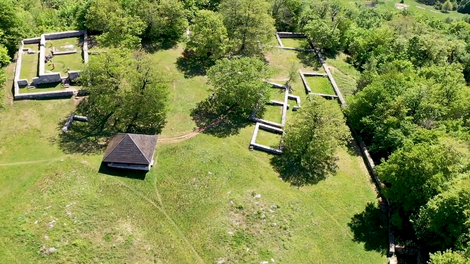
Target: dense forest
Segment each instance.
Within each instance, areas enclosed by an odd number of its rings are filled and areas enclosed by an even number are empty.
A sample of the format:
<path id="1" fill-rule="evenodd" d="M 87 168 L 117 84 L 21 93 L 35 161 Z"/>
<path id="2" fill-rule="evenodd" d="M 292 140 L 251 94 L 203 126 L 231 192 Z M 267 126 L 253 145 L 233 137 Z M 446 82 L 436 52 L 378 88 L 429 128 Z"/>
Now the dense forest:
<path id="1" fill-rule="evenodd" d="M 85 29 L 94 34 L 99 45 L 122 50 L 154 50 L 171 48 L 182 41 L 186 42 L 184 56 L 200 66 L 214 84 L 218 81 L 217 72 L 232 67 L 252 67 L 254 81 L 263 76 L 263 52 L 276 30 L 301 32 L 329 58 L 341 53 L 347 54 L 347 62 L 361 73 L 355 93 L 347 98 L 348 106 L 344 108 L 347 124 L 363 138 L 378 166 L 377 174 L 385 185 L 384 194 L 391 202 L 391 220 L 398 244 L 417 246 L 425 256 L 430 253 L 430 263 L 469 263 L 470 254 L 470 18 L 458 20 L 451 19 L 441 20 L 404 10 L 389 11 L 358 3 L 353 5 L 337 1 L 271 0 L 79 0 L 0 0 L 0 67 L 7 66 L 15 55 L 20 39 L 28 37 L 35 37 L 43 33 L 73 29 Z M 449 10 L 470 13 L 470 0 L 420 0 L 420 2 L 440 8 L 451 3 Z M 229 98 L 219 94 L 219 107 L 233 103 L 238 97 Z M 239 111 L 246 115 L 259 98 Z M 0 74 L 0 85 L 4 84 L 7 78 L 2 70 Z M 144 61 L 130 66 L 139 70 Z M 155 126 L 152 131 L 159 131 L 162 126 Z M 246 57 L 257 61 L 251 64 Z M 186 37 L 188 27 L 191 33 Z"/>

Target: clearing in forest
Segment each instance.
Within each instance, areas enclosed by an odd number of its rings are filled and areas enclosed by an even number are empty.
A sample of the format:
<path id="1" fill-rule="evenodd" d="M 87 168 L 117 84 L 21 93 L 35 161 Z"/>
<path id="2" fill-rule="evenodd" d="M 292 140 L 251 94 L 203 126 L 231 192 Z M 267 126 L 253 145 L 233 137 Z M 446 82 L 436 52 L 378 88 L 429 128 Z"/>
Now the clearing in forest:
<path id="1" fill-rule="evenodd" d="M 113 176 L 100 172 L 102 153 L 78 154 L 56 142 L 64 119 L 75 109 L 75 99 L 42 101 L 17 101 L 0 113 L 0 171 L 0 206 L 1 210 L 0 253 L 4 262 L 26 263 L 107 262 L 202 263 L 260 263 L 265 261 L 277 263 L 386 263 L 386 232 L 377 231 L 374 241 L 356 241 L 353 233 L 368 229 L 373 219 L 359 217 L 354 230 L 347 225 L 370 203 L 375 204 L 376 195 L 360 156 L 353 146 L 337 150 L 339 173 L 318 184 L 298 189 L 279 179 L 270 162 L 271 155 L 251 151 L 246 147 L 252 136 L 253 125 L 241 129 L 238 135 L 219 137 L 204 133 L 187 140 L 170 144 L 161 142 L 157 148 L 154 168 L 140 181 L 131 172 Z M 175 65 L 183 50 L 179 47 L 154 53 L 167 68 L 174 81 L 169 96 L 171 101 L 167 124 L 161 137 L 175 137 L 192 132 L 196 125 L 190 116 L 191 109 L 209 94 L 205 76 L 186 77 Z M 289 68 L 291 61 L 282 59 L 287 57 L 304 63 L 301 55 L 274 50 L 266 54 L 274 70 Z M 293 82 L 294 94 L 306 97 L 300 79 Z M 260 139 L 266 144 L 275 144 L 277 138 L 263 135 Z M 278 71 L 276 78 L 286 78 L 285 71 Z M 289 110 L 287 121 L 292 120 L 296 114 Z M 311 71 L 313 66 L 304 65 Z"/>

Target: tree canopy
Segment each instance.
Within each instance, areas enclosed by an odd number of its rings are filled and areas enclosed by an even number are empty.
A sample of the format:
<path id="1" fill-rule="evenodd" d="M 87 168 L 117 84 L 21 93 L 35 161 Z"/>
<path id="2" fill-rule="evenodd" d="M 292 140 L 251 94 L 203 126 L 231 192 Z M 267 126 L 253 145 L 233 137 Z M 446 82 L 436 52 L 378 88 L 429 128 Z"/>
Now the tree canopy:
<path id="1" fill-rule="evenodd" d="M 266 102 L 268 101 L 270 93 L 270 85 L 262 81 L 269 76 L 270 72 L 264 63 L 258 59 L 243 57 L 242 58 L 224 59 L 218 60 L 214 66 L 210 68 L 207 74 L 209 81 L 213 88 L 213 92 L 211 102 L 211 106 L 216 109 L 219 113 L 237 115 L 247 118 L 254 110 L 263 111 Z"/>
<path id="2" fill-rule="evenodd" d="M 223 23 L 223 17 L 219 14 L 212 11 L 204 10 L 200 10 L 195 17 L 193 23 L 190 27 L 190 34 L 186 49 L 194 56 L 202 60 L 214 61 L 224 56 L 226 52 L 228 42 L 227 31 Z"/>
<path id="3" fill-rule="evenodd" d="M 254 1 L 248 0 L 223 0 L 220 4 L 219 9 L 224 18 L 224 23 L 227 29 L 228 35 L 230 42 L 231 51 L 237 54 L 241 54 L 250 56 L 261 53 L 261 46 L 266 44 L 275 32 L 274 24 L 274 20 L 269 14 L 269 3 L 265 0 Z"/>
<path id="4" fill-rule="evenodd" d="M 93 58 L 80 78 L 85 89 L 90 93 L 78 107 L 78 113 L 88 116 L 91 129 L 94 133 L 106 135 L 121 132 L 152 134 L 160 133 L 166 122 L 167 104 L 166 100 L 169 86 L 168 72 L 149 56 L 141 53 L 133 53 L 126 50 L 115 49 L 110 52 L 101 54 Z"/>
<path id="5" fill-rule="evenodd" d="M 346 125 L 342 112 L 335 101 L 328 101 L 322 98 L 316 98 L 311 102 L 304 104 L 299 111 L 299 116 L 286 128 L 283 146 L 283 155 L 273 161 L 275 166 L 280 173 L 283 179 L 290 182 L 294 185 L 299 186 L 316 183 L 326 178 L 327 176 L 336 172 L 337 167 L 336 163 L 337 159 L 335 155 L 338 147 L 345 144 L 349 138 L 349 129 Z"/>

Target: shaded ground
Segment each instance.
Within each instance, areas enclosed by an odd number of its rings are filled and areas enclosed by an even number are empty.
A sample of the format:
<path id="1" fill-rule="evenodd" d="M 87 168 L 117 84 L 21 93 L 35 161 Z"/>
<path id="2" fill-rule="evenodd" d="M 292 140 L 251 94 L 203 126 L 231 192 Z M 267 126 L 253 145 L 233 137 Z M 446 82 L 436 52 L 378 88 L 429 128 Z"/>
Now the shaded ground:
<path id="1" fill-rule="evenodd" d="M 194 121 L 199 129 L 204 128 L 204 133 L 212 135 L 218 137 L 225 137 L 238 134 L 240 130 L 248 125 L 253 122 L 248 120 L 246 116 L 241 116 L 236 114 L 229 111 L 221 111 L 212 107 L 209 99 L 199 102 L 195 108 L 191 110 L 191 116 Z M 218 124 L 212 126 L 210 125 L 214 123 Z"/>
<path id="2" fill-rule="evenodd" d="M 351 222 L 348 225 L 354 235 L 353 241 L 360 243 L 364 243 L 364 248 L 369 251 L 377 251 L 384 255 L 388 253 L 388 225 L 386 211 L 375 203 L 368 203 L 363 212 L 356 214 L 351 218 Z"/>

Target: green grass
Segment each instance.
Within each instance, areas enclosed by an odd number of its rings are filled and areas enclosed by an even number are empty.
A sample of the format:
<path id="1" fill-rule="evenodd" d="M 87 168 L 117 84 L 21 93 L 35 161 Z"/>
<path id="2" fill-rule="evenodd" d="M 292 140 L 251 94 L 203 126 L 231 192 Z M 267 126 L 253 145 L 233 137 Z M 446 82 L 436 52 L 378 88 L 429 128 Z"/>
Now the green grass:
<path id="1" fill-rule="evenodd" d="M 273 88 L 271 91 L 271 97 L 270 95 L 271 100 L 275 100 L 278 101 L 283 102 L 285 98 L 285 90 L 283 89 Z"/>
<path id="2" fill-rule="evenodd" d="M 0 213 L 0 259 L 6 263 L 212 263 L 225 260 L 229 263 L 258 263 L 272 259 L 277 263 L 388 263 L 383 250 L 365 249 L 364 243 L 356 242 L 348 224 L 355 215 L 363 211 L 367 203 L 376 201 L 376 196 L 361 157 L 349 149 L 344 148 L 337 150 L 339 173 L 315 185 L 299 188 L 293 187 L 281 180 L 270 164 L 271 155 L 256 151 L 250 151 L 248 147 L 254 129 L 253 125 L 243 128 L 238 135 L 222 138 L 201 134 L 189 140 L 177 143 L 159 143 L 154 157 L 155 165 L 143 180 L 108 175 L 99 172 L 102 154 L 65 154 L 56 142 L 63 121 L 75 107 L 74 99 L 37 101 L 17 101 L 0 112 Z M 189 115 L 190 109 L 208 95 L 205 77 L 184 78 L 174 65 L 181 52 L 179 48 L 155 53 L 172 76 L 174 83 L 170 96 L 170 111 L 167 124 L 161 137 L 176 136 L 192 131 L 194 124 Z M 49 255 L 38 253 L 41 246 L 57 248 L 57 252 Z M 261 135 L 260 142 L 270 145 L 276 135 Z"/>
<path id="3" fill-rule="evenodd" d="M 161 64 L 168 70 L 167 74 L 171 77 L 173 81 L 169 96 L 169 105 L 170 109 L 167 120 L 168 120 L 166 127 L 163 129 L 162 136 L 166 137 L 182 135 L 196 128 L 196 126 L 190 115 L 191 109 L 195 108 L 197 103 L 205 99 L 210 95 L 209 89 L 210 87 L 206 84 L 208 79 L 204 76 L 197 76 L 189 78 L 185 78 L 183 73 L 176 68 L 176 60 L 183 53 L 183 48 L 180 46 L 174 49 L 158 51 L 153 56 L 159 59 Z"/>
<path id="4" fill-rule="evenodd" d="M 34 89 L 30 89 L 26 87 L 22 88 L 19 89 L 20 94 L 29 93 L 48 92 L 54 91 L 58 91 L 65 90 L 65 89 L 62 84 L 63 83 L 52 83 L 54 84 L 40 85 L 36 86 Z"/>
<path id="5" fill-rule="evenodd" d="M 281 38 L 281 40 L 284 46 L 285 47 L 302 48 L 302 49 L 306 48 L 310 48 L 306 39 L 304 38 Z"/>
<path id="6" fill-rule="evenodd" d="M 357 84 L 360 78 L 360 72 L 356 70 L 353 66 L 346 62 L 348 58 L 347 54 L 341 53 L 334 58 L 328 58 L 326 63 L 330 66 L 330 70 L 336 82 L 342 93 L 346 97 L 353 94 L 356 90 Z"/>
<path id="7" fill-rule="evenodd" d="M 318 93 L 334 95 L 336 94 L 328 78 L 327 77 L 307 76 L 305 78 L 310 88 L 312 93 Z"/>
<path id="8" fill-rule="evenodd" d="M 20 73 L 20 79 L 26 79 L 30 82 L 31 82 L 33 78 L 38 76 L 38 68 L 39 54 L 37 53 L 35 54 L 23 54 L 22 59 L 22 63 Z"/>
<path id="9" fill-rule="evenodd" d="M 266 109 L 262 116 L 263 117 L 258 116 L 256 116 L 265 120 L 274 122 L 279 123 L 281 123 L 282 113 L 282 106 L 274 105 L 266 105 Z"/>
<path id="10" fill-rule="evenodd" d="M 459 19 L 469 15 L 456 12 L 457 11 L 451 11 L 448 13 L 443 13 L 439 10 L 437 10 L 432 6 L 425 5 L 417 2 L 413 0 L 406 0 L 405 3 L 410 6 L 407 9 L 416 13 L 421 14 L 440 19 L 444 19 L 448 17 L 455 19 Z M 399 10 L 395 6 L 395 4 L 401 2 L 399 1 L 385 0 L 377 7 L 381 8 L 385 8 L 392 11 Z"/>
<path id="11" fill-rule="evenodd" d="M 260 144 L 274 148 L 278 148 L 280 144 L 281 140 L 281 135 L 270 132 L 260 129 L 258 132 L 258 137 L 257 135 L 256 143 Z"/>
<path id="12" fill-rule="evenodd" d="M 443 13 L 436 9 L 432 6 L 425 5 L 417 2 L 413 0 L 406 0 L 404 3 L 410 6 L 407 9 L 417 14 L 420 14 L 435 18 L 444 20 L 448 17 L 454 19 L 461 19 L 469 14 L 465 14 L 459 13 L 455 11 L 451 11 L 448 13 Z M 399 10 L 395 6 L 396 3 L 400 3 L 400 0 L 381 0 L 376 7 L 377 8 L 398 12 Z M 371 1 L 357 0 L 353 1 L 347 0 L 340 0 L 343 4 L 348 5 L 350 8 L 354 8 L 356 3 L 361 3 L 365 5 L 370 5 Z"/>
<path id="13" fill-rule="evenodd" d="M 45 45 L 46 49 L 46 53 L 49 54 L 52 47 L 54 47 L 56 51 L 60 52 L 65 51 L 77 50 L 78 53 L 80 53 L 82 49 L 82 47 L 80 43 L 81 41 L 82 43 L 83 39 L 78 37 L 73 37 L 71 38 L 67 38 L 51 40 L 47 40 Z M 71 46 L 72 47 L 67 47 L 67 46 Z"/>
<path id="14" fill-rule="evenodd" d="M 61 76 L 67 76 L 68 69 L 73 70 L 82 70 L 84 66 L 83 61 L 82 55 L 80 52 L 74 53 L 76 54 L 58 55 L 53 57 L 52 62 L 49 61 L 49 62 L 45 64 L 45 71 L 46 73 L 51 72 L 57 72 L 61 73 Z M 55 68 L 51 67 L 54 63 Z"/>
<path id="15" fill-rule="evenodd" d="M 34 51 L 38 52 L 39 50 L 39 45 L 38 43 L 36 44 L 24 44 L 24 47 L 25 49 L 28 48 L 33 51 Z"/>
<path id="16" fill-rule="evenodd" d="M 323 69 L 320 64 L 315 54 L 310 52 L 301 52 L 289 50 L 285 50 L 273 48 L 266 53 L 266 58 L 273 73 L 273 79 L 278 79 L 287 78 L 290 70 L 293 64 L 297 64 L 299 66 L 299 70 L 310 72 L 312 71 L 323 72 Z"/>

